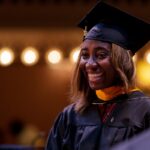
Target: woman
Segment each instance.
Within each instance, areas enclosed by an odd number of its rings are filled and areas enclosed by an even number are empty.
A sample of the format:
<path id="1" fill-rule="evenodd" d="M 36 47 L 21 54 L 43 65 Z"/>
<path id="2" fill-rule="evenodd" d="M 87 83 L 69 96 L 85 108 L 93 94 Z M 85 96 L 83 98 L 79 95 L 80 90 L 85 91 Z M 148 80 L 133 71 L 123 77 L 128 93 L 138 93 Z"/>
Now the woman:
<path id="1" fill-rule="evenodd" d="M 99 18 L 93 26 L 90 20 L 91 18 L 95 17 L 95 12 L 97 13 L 102 10 L 108 11 L 115 16 L 116 11 L 122 12 L 104 3 L 100 2 L 96 6 L 86 17 L 84 20 L 89 21 L 92 27 L 84 38 L 84 40 L 81 45 L 80 55 L 77 63 L 72 82 L 72 98 L 74 103 L 65 108 L 63 112 L 59 116 L 50 132 L 46 148 L 48 150 L 106 150 L 118 143 L 134 136 L 150 127 L 150 98 L 146 96 L 139 90 L 135 86 L 135 70 L 131 54 L 137 52 L 137 48 L 127 36 L 121 25 L 116 26 L 116 25 L 109 23 L 102 18 L 103 22 L 101 22 Z M 140 41 L 138 48 L 149 40 L 145 38 L 145 41 Z M 82 20 L 80 27 L 84 24 Z M 108 20 L 112 20 L 111 16 Z"/>

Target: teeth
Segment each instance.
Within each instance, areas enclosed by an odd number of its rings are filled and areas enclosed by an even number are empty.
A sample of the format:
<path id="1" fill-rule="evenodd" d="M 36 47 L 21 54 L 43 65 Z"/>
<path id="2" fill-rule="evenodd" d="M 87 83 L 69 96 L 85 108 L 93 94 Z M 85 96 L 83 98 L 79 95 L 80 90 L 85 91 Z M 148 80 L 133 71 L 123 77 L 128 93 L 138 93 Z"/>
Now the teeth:
<path id="1" fill-rule="evenodd" d="M 99 74 L 88 74 L 88 77 L 91 78 L 96 78 L 101 76 L 103 74 L 101 73 Z"/>

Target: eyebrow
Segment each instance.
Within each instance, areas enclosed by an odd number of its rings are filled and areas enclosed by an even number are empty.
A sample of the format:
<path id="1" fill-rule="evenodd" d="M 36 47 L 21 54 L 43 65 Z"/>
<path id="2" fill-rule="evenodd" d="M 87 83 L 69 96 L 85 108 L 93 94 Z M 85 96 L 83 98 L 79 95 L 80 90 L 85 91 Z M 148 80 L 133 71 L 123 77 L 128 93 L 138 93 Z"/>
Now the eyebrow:
<path id="1" fill-rule="evenodd" d="M 80 47 L 80 50 L 88 50 L 88 48 L 86 47 Z"/>
<path id="2" fill-rule="evenodd" d="M 93 49 L 96 51 L 100 51 L 109 53 L 111 51 L 103 47 L 97 47 Z"/>
<path id="3" fill-rule="evenodd" d="M 98 46 L 93 49 L 97 51 L 98 50 L 102 51 L 105 50 L 109 52 L 110 50 L 107 49 L 103 47 L 99 46 Z M 81 51 L 86 50 L 87 52 L 88 48 L 89 47 L 81 47 Z"/>

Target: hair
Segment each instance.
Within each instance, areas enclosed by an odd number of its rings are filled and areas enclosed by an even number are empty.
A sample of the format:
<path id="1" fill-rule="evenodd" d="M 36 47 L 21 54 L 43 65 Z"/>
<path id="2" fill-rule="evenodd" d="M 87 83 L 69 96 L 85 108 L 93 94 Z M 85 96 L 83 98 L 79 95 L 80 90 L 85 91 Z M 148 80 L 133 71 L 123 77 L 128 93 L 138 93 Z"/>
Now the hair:
<path id="1" fill-rule="evenodd" d="M 123 48 L 115 44 L 112 44 L 111 58 L 110 60 L 114 68 L 118 74 L 117 77 L 117 82 L 116 84 L 123 87 L 125 90 L 126 91 L 130 88 L 131 88 L 135 87 L 135 67 L 132 58 L 131 51 Z M 76 102 L 75 109 L 76 111 L 81 113 L 82 112 L 91 104 L 93 100 L 97 98 L 96 93 L 95 95 L 95 90 L 92 90 L 89 85 L 86 77 L 82 70 L 81 70 L 79 66 L 80 62 L 81 54 L 80 52 L 78 60 L 76 64 L 74 72 L 71 83 L 71 98 L 73 102 Z"/>

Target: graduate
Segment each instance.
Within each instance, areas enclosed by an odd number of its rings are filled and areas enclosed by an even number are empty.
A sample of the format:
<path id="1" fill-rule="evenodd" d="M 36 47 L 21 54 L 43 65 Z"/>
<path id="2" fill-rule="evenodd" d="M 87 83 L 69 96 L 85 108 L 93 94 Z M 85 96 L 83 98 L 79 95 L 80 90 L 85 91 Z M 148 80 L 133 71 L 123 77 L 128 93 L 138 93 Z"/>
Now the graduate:
<path id="1" fill-rule="evenodd" d="M 100 1 L 82 20 L 79 24 L 79 27 L 86 30 L 82 43 L 79 57 L 74 73 L 71 85 L 71 98 L 74 102 L 66 107 L 59 115 L 50 131 L 47 141 L 46 150 L 108 150 L 113 146 L 121 142 L 129 139 L 148 129 L 150 126 L 150 98 L 135 86 L 135 67 L 132 58 L 133 55 L 149 41 L 150 33 L 150 26 L 149 24 L 114 7 L 104 2 Z"/>

